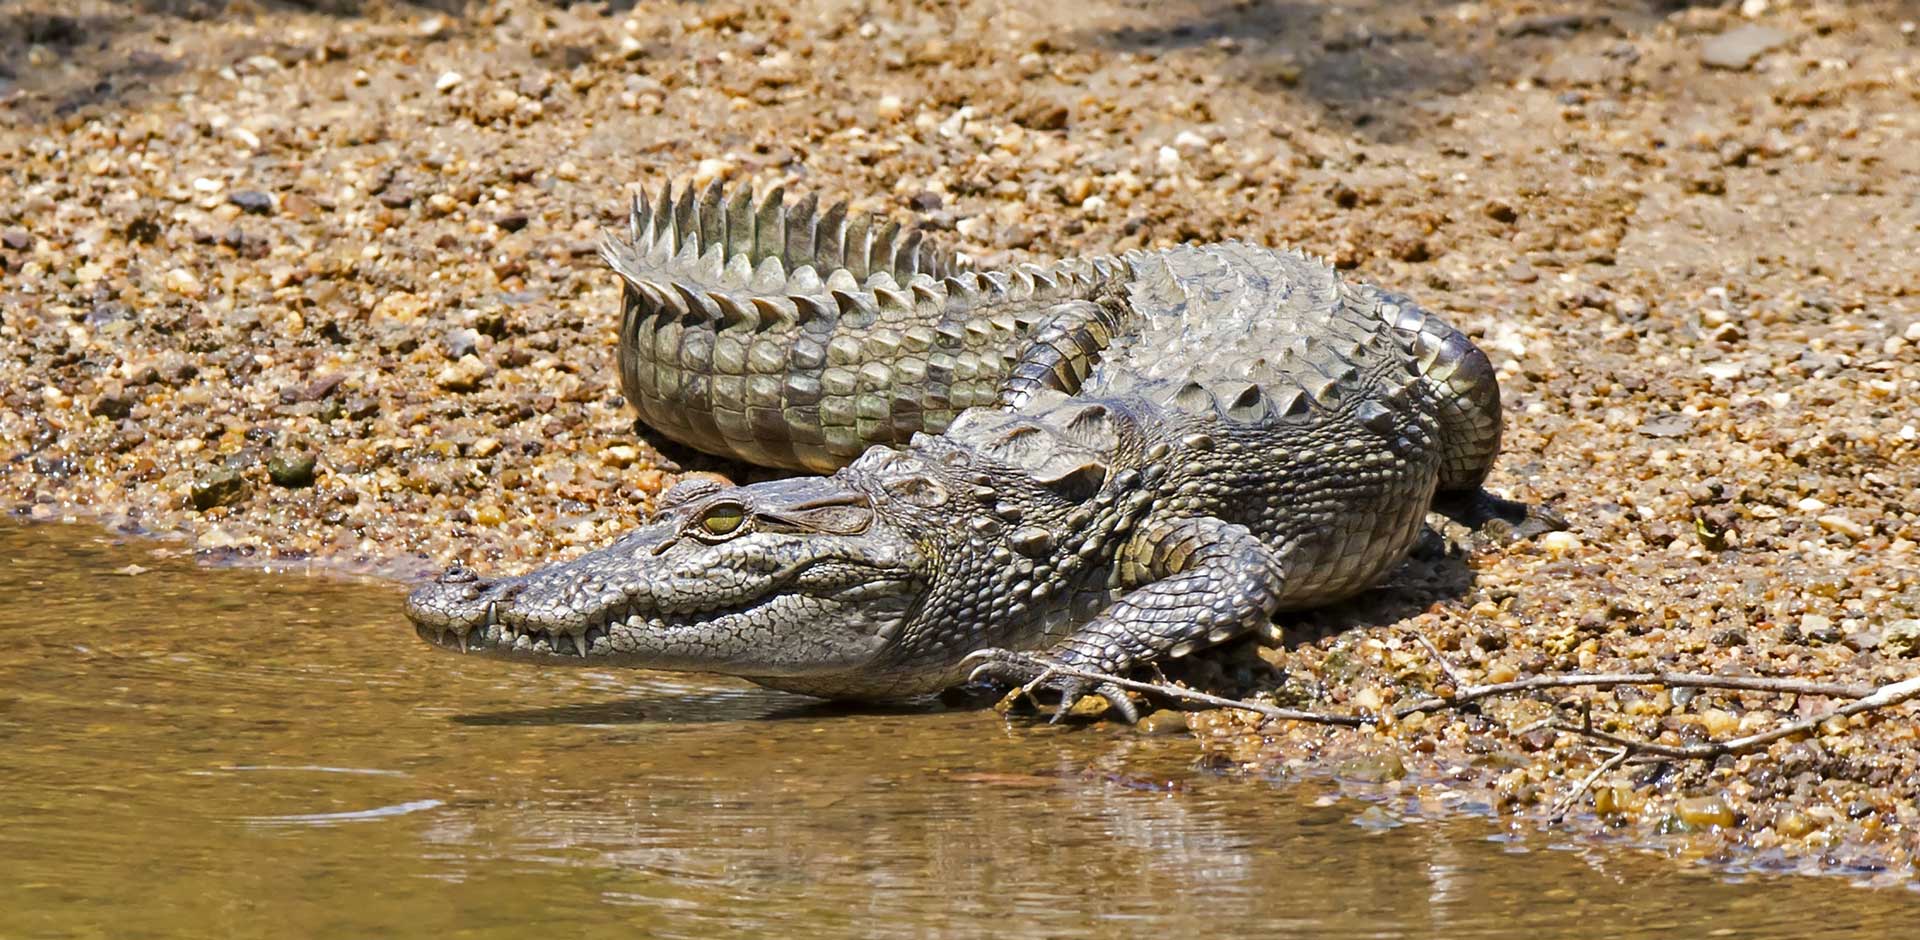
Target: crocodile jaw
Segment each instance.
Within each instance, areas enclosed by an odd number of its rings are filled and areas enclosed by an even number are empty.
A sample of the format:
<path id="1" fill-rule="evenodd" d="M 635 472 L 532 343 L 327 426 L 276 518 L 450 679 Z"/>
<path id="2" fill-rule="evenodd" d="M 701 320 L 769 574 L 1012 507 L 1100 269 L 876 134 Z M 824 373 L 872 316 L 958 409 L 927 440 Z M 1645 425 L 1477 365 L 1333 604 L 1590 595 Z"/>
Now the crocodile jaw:
<path id="1" fill-rule="evenodd" d="M 459 566 L 411 593 L 406 610 L 420 637 L 443 649 L 512 660 L 646 668 L 755 677 L 819 676 L 855 669 L 880 655 L 900 630 L 919 593 L 918 554 L 909 544 L 876 531 L 853 537 L 762 536 L 723 545 L 690 544 L 676 537 L 673 528 L 656 522 L 599 551 L 519 577 L 486 580 Z"/>

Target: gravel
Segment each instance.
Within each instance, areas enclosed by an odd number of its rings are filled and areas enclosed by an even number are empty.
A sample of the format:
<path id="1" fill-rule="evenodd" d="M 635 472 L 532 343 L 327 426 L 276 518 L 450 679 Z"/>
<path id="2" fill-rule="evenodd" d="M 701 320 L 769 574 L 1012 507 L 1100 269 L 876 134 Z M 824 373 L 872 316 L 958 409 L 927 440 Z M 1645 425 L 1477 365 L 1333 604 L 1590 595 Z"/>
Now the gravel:
<path id="1" fill-rule="evenodd" d="M 1920 206 L 1898 181 L 1920 178 L 1912 24 L 1899 3 L 1774 3 L 1752 9 L 1493 1 L 1453 5 L 959 4 L 935 16 L 905 6 L 646 4 L 627 11 L 505 0 L 461 17 L 390 3 L 341 14 L 239 3 L 221 18 L 174 3 L 7 3 L 18 29 L 0 36 L 0 58 L 31 63 L 0 93 L 0 499 L 23 516 L 182 536 L 214 558 L 287 559 L 413 577 L 455 560 L 515 571 L 606 543 L 684 470 L 747 471 L 656 447 L 619 398 L 612 353 L 619 298 L 593 249 L 635 183 L 726 177 L 817 192 L 918 223 L 983 264 L 1228 237 L 1302 246 L 1437 308 L 1487 345 L 1501 376 L 1511 423 L 1495 490 L 1551 505 L 1574 523 L 1567 535 L 1506 545 L 1433 541 L 1383 589 L 1353 604 L 1294 617 L 1282 648 L 1236 647 L 1186 665 L 1193 681 L 1319 708 L 1387 707 L 1444 680 L 1411 631 L 1426 635 L 1474 682 L 1573 669 L 1723 671 L 1876 684 L 1912 674 L 1919 599 Z M 1911 714 L 1866 714 L 1752 756 L 1603 774 L 1562 825 L 1785 866 L 1911 874 L 1920 816 L 1920 751 Z M 1509 699 L 1364 734 L 1195 714 L 1189 722 L 1216 765 L 1264 776 L 1339 766 L 1403 767 L 1354 782 L 1536 825 L 1606 754 L 1541 724 L 1563 701 L 1604 728 L 1680 744 L 1793 719 L 1825 704 L 1767 694 L 1629 690 Z"/>

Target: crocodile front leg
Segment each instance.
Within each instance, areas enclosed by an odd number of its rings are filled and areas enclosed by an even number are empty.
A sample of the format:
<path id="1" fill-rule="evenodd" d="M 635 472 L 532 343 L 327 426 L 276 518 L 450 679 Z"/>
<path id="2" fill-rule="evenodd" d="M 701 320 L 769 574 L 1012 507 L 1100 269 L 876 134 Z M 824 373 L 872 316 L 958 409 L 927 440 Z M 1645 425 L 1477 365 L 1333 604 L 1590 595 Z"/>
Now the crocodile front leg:
<path id="1" fill-rule="evenodd" d="M 1058 666 L 1117 675 L 1143 664 L 1227 640 L 1267 624 L 1281 603 L 1286 575 L 1283 559 L 1245 527 L 1210 516 L 1144 526 L 1122 549 L 1118 560 L 1123 583 L 1138 584 L 1087 625 L 1038 656 L 999 649 L 982 651 L 969 658 L 982 661 L 975 674 L 1058 691 L 1061 697 L 1055 721 L 1087 693 L 1102 695 L 1131 723 L 1138 715 L 1119 687 L 1050 672 Z"/>

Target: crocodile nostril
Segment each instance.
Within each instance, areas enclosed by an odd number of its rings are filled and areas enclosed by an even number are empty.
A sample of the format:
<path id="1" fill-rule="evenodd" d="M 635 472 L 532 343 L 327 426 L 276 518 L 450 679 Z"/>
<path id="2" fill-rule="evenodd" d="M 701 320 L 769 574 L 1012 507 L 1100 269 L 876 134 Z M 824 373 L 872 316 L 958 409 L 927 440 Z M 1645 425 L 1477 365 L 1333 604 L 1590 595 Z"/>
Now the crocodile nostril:
<path id="1" fill-rule="evenodd" d="M 446 584 L 469 583 L 478 581 L 478 573 L 472 569 L 459 562 L 455 562 L 437 578 L 437 582 Z"/>

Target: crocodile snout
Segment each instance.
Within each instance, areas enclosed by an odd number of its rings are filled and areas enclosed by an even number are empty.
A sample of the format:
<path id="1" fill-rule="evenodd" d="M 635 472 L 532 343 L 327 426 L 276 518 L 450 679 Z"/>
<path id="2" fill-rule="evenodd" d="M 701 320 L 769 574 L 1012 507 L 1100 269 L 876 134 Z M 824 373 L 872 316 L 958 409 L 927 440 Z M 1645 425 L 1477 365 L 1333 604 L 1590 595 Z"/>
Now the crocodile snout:
<path id="1" fill-rule="evenodd" d="M 405 611 L 423 637 L 435 639 L 444 631 L 464 632 L 494 623 L 502 606 L 520 592 L 522 581 L 517 578 L 485 579 L 472 569 L 456 563 L 434 580 L 418 587 L 408 597 Z"/>

